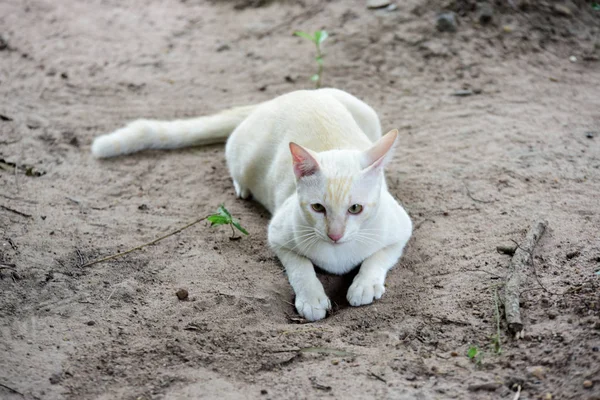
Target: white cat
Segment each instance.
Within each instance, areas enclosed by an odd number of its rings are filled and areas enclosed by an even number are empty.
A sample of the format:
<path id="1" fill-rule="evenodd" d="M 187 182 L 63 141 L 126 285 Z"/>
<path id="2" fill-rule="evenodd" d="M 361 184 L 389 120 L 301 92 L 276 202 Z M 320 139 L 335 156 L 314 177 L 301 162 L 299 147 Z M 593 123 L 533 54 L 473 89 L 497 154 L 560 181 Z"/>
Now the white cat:
<path id="1" fill-rule="evenodd" d="M 258 105 L 231 109 L 215 115 L 186 120 L 170 121 L 138 120 L 110 134 L 95 138 L 91 152 L 97 157 L 109 157 L 152 148 L 163 149 L 222 142 L 227 139 L 226 157 L 237 196 L 245 199 L 251 195 L 273 214 L 268 233 L 269 243 L 283 264 L 296 295 L 295 305 L 299 314 L 310 321 L 323 319 L 332 305 L 314 271 L 314 264 L 333 274 L 344 274 L 360 264 L 360 269 L 347 293 L 348 302 L 354 306 L 369 304 L 383 295 L 386 274 L 395 265 L 412 233 L 412 223 L 406 212 L 387 190 L 383 170 L 398 136 L 396 129 L 382 137 L 379 119 L 372 108 L 348 93 L 333 88 L 309 91 L 296 91 Z"/>

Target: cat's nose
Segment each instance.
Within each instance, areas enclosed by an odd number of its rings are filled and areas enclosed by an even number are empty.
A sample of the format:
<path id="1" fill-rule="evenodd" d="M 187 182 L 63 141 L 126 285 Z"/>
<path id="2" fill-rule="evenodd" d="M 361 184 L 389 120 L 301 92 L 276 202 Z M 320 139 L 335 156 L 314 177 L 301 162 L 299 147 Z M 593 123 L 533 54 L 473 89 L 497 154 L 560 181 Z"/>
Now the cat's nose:
<path id="1" fill-rule="evenodd" d="M 339 233 L 328 233 L 328 236 L 332 241 L 336 242 L 340 240 L 342 238 L 343 234 Z"/>

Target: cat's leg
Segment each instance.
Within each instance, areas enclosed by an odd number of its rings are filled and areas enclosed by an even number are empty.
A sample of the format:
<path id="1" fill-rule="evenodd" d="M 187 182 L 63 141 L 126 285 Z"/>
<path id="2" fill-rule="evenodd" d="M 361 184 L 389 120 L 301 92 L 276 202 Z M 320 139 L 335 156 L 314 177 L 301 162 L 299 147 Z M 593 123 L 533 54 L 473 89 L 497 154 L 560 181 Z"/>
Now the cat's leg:
<path id="1" fill-rule="evenodd" d="M 364 260 L 347 293 L 347 299 L 352 306 L 359 306 L 372 303 L 376 299 L 380 299 L 385 291 L 384 283 L 387 272 L 394 266 L 402 254 L 406 241 L 404 241 L 385 247 Z"/>
<path id="2" fill-rule="evenodd" d="M 249 198 L 251 194 L 249 190 L 245 188 L 244 188 L 234 179 L 233 178 L 233 183 L 235 191 L 237 197 L 243 199 L 247 199 Z"/>
<path id="3" fill-rule="evenodd" d="M 285 268 L 290 283 L 296 295 L 295 304 L 297 311 L 301 316 L 310 321 L 316 321 L 325 318 L 327 311 L 331 309 L 331 303 L 325 292 L 321 283 L 317 278 L 313 264 L 310 260 L 291 251 L 282 249 L 276 251 L 276 253 Z"/>

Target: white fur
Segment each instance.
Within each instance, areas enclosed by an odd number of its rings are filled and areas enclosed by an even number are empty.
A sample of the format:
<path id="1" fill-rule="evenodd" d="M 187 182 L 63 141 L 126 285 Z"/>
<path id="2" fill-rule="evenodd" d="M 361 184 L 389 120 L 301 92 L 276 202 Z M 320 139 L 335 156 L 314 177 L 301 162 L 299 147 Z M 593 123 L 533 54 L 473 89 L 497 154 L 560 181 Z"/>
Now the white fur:
<path id="1" fill-rule="evenodd" d="M 343 274 L 361 264 L 360 269 L 347 293 L 348 302 L 354 306 L 369 304 L 383 295 L 386 274 L 395 265 L 412 233 L 412 224 L 407 214 L 388 191 L 383 177 L 383 168 L 397 137 L 397 130 L 382 137 L 379 119 L 370 107 L 350 94 L 334 89 L 322 89 L 314 91 L 295 91 L 257 106 L 234 109 L 217 115 L 184 121 L 169 122 L 140 120 L 110 134 L 97 138 L 91 149 L 96 157 L 107 157 L 148 148 L 171 148 L 221 141 L 233 130 L 226 146 L 226 157 L 237 196 L 245 199 L 251 195 L 273 214 L 268 233 L 269 242 L 284 266 L 296 295 L 295 305 L 299 314 L 312 321 L 324 318 L 331 304 L 314 270 L 314 264 L 333 274 Z M 361 214 L 352 214 L 347 210 L 354 204 L 363 205 Z M 315 212 L 310 205 L 317 203 L 324 205 L 326 213 Z"/>

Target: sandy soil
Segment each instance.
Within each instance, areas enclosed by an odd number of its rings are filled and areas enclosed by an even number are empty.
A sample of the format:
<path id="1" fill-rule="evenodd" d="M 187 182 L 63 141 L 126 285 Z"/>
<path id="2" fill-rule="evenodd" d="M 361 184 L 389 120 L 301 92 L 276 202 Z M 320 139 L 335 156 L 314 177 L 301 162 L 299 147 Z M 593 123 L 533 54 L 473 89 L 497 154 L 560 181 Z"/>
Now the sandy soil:
<path id="1" fill-rule="evenodd" d="M 600 399 L 600 236 L 600 12 L 592 10 L 590 2 L 558 3 L 572 8 L 557 10 L 550 1 L 523 9 L 497 8 L 490 25 L 479 26 L 473 1 L 444 2 L 460 15 L 457 33 L 438 33 L 434 22 L 442 1 L 398 1 L 396 11 L 367 10 L 363 1 L 295 2 L 227 1 L 3 0 L 0 4 L 0 254 L 0 397 L 53 399 L 252 398 L 394 398 L 398 399 L 513 398 L 516 385 L 522 385 L 521 399 Z M 311 44 L 291 35 L 292 30 L 328 29 L 325 85 L 346 90 L 364 99 L 379 112 L 385 129 L 401 128 L 402 145 L 388 173 L 391 188 L 416 222 L 415 234 L 398 266 L 390 273 L 384 298 L 371 306 L 352 309 L 343 298 L 352 277 L 320 276 L 337 305 L 334 314 L 315 324 L 300 324 L 293 309 L 293 292 L 266 241 L 267 212 L 257 204 L 236 199 L 226 169 L 222 146 L 145 153 L 107 161 L 93 160 L 88 149 L 92 139 L 138 117 L 175 118 L 211 113 L 229 106 L 254 103 L 295 89 L 309 88 L 313 65 Z M 522 240 L 530 223 L 546 217 L 550 228 L 535 250 L 535 271 L 522 290 L 526 337 L 518 342 L 508 337 L 502 322 L 502 354 L 494 354 L 490 337 L 496 333 L 494 294 L 507 275 L 510 257 L 496 252 L 496 246 Z M 227 230 L 198 225 L 159 243 L 119 259 L 83 268 L 83 263 L 148 241 L 212 211 L 223 201 L 252 234 L 232 243 Z M 479 363 L 465 356 L 470 346 L 479 347 Z M 179 301 L 174 293 L 182 287 L 190 292 L 189 301 Z M 477 93 L 466 97 L 452 96 L 464 88 Z"/>

